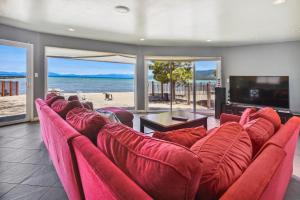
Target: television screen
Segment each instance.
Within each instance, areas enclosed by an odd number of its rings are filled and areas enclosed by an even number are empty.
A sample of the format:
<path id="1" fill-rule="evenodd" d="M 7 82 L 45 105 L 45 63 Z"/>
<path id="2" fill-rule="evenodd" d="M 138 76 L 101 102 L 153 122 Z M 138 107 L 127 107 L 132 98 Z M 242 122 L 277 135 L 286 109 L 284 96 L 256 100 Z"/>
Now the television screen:
<path id="1" fill-rule="evenodd" d="M 257 105 L 277 107 L 280 108 L 289 108 L 289 76 L 230 76 L 230 101 L 234 103 L 241 103 Z"/>

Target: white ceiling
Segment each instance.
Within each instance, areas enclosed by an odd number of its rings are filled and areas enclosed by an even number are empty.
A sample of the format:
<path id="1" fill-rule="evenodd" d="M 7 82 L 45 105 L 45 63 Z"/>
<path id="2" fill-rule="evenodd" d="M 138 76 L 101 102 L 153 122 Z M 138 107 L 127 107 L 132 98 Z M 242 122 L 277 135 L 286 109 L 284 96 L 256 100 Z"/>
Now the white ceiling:
<path id="1" fill-rule="evenodd" d="M 286 0 L 286 3 L 278 5 L 273 5 L 273 0 L 0 0 L 0 23 L 37 31 L 62 35 L 109 41 L 143 45 L 180 45 L 227 46 L 262 43 L 300 40 L 300 0 Z M 130 7 L 130 12 L 125 14 L 119 13 L 113 8 L 118 5 L 124 5 Z M 68 28 L 74 28 L 74 32 L 68 31 Z M 140 41 L 139 38 L 145 38 L 145 41 Z M 208 43 L 207 40 L 213 40 Z"/>
<path id="2" fill-rule="evenodd" d="M 93 51 L 81 50 L 64 48 L 50 47 L 46 47 L 46 52 L 45 52 L 47 57 L 61 58 L 70 59 L 86 60 L 93 61 L 108 62 L 121 63 L 125 63 L 136 64 L 136 57 L 135 55 L 123 54 L 119 53 L 101 52 Z"/>

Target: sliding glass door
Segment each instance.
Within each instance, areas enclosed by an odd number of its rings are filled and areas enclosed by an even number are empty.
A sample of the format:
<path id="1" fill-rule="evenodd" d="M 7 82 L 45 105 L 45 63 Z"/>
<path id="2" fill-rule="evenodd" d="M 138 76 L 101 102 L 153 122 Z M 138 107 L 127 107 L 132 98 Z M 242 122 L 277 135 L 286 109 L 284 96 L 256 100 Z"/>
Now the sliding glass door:
<path id="1" fill-rule="evenodd" d="M 194 110 L 195 112 L 199 112 L 202 114 L 210 115 L 214 115 L 215 99 L 215 87 L 220 87 L 221 85 L 221 61 L 219 60 L 200 60 L 194 62 L 194 71 L 195 69 L 194 78 L 194 96 L 193 94 L 194 102 Z"/>
<path id="2" fill-rule="evenodd" d="M 174 111 L 183 110 L 188 111 L 192 111 L 193 109 L 192 98 L 193 92 L 192 88 L 193 84 L 193 62 L 191 61 L 170 61 L 170 80 L 171 102 L 171 110 Z"/>
<path id="3" fill-rule="evenodd" d="M 157 60 L 147 61 L 148 71 L 148 78 L 147 82 L 148 94 L 148 111 L 153 112 L 169 111 L 182 110 L 192 110 L 193 106 L 191 99 L 192 95 L 193 69 L 193 63 L 188 61 L 181 61 L 165 60 L 161 61 Z"/>
<path id="4" fill-rule="evenodd" d="M 14 123 L 19 122 L 31 120 L 32 116 L 32 104 L 33 106 L 32 97 L 32 45 L 28 44 L 4 40 L 0 40 L 0 126 Z"/>
<path id="5" fill-rule="evenodd" d="M 206 59 L 181 57 L 182 61 L 174 57 L 172 61 L 167 58 L 160 57 L 161 60 L 150 59 L 146 61 L 148 72 L 147 88 L 148 92 L 148 111 L 152 112 L 175 111 L 179 110 L 190 111 L 210 115 L 214 115 L 215 91 L 215 87 L 221 85 L 221 63 L 220 59 Z"/>

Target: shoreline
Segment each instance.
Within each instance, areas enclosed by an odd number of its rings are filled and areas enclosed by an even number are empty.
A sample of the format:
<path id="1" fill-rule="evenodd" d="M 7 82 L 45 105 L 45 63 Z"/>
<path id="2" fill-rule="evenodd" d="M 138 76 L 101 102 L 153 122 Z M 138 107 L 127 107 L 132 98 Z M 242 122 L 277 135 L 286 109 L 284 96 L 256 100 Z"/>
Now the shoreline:
<path id="1" fill-rule="evenodd" d="M 72 95 L 78 95 L 81 101 L 91 101 L 95 108 L 110 107 L 114 106 L 115 107 L 122 107 L 131 110 L 135 110 L 135 103 L 134 92 L 109 92 L 112 96 L 113 99 L 109 101 L 105 100 L 104 92 L 98 93 L 68 93 L 62 92 L 61 94 L 67 98 Z M 14 96 L 8 96 L 0 97 L 0 117 L 13 115 L 24 114 L 26 110 L 26 95 L 22 95 Z M 156 110 L 162 109 L 166 109 L 166 110 L 170 108 L 170 102 L 149 102 L 149 110 L 153 109 Z M 174 109 L 192 109 L 193 104 L 181 103 L 174 103 L 173 106 Z M 197 106 L 198 109 L 203 109 L 207 110 L 208 109 L 202 106 Z"/>

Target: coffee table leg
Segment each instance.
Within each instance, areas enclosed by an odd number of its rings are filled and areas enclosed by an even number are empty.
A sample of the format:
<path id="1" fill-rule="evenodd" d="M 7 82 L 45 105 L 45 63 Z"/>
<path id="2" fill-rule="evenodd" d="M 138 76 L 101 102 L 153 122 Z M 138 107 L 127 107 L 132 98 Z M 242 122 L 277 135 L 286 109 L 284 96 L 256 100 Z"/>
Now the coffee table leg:
<path id="1" fill-rule="evenodd" d="M 144 125 L 142 120 L 140 120 L 140 132 L 144 133 Z"/>

